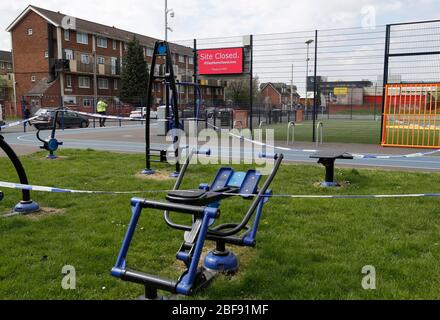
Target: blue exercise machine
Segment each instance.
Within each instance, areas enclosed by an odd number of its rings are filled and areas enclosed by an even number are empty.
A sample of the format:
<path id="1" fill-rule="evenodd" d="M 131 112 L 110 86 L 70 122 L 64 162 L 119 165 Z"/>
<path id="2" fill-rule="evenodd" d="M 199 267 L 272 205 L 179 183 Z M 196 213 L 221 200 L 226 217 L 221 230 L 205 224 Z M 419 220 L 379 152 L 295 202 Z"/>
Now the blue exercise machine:
<path id="1" fill-rule="evenodd" d="M 5 138 L 0 134 L 0 147 L 6 154 L 14 166 L 19 178 L 21 184 L 27 185 L 29 184 L 27 176 L 24 168 L 21 162 L 18 157 L 14 151 L 4 139 Z M 37 212 L 40 210 L 39 204 L 31 200 L 30 191 L 28 190 L 22 190 L 22 200 L 13 208 L 13 213 L 22 214 L 29 214 Z M 0 202 L 3 198 L 3 194 L 4 193 L 0 192 Z"/>
<path id="2" fill-rule="evenodd" d="M 284 157 L 282 154 L 274 156 L 275 161 L 273 170 L 261 186 L 262 175 L 257 170 L 250 170 L 246 172 L 236 172 L 230 168 L 221 168 L 211 184 L 201 184 L 198 190 L 179 190 L 191 160 L 194 154 L 209 153 L 198 151 L 190 154 L 183 167 L 173 191 L 166 196 L 167 202 L 158 202 L 135 198 L 131 199 L 132 217 L 115 265 L 110 274 L 124 281 L 137 283 L 145 286 L 145 294 L 142 298 L 150 300 L 163 299 L 158 296 L 158 290 L 163 290 L 173 294 L 192 295 L 198 290 L 205 287 L 219 273 L 225 273 L 230 274 L 236 272 L 239 266 L 238 259 L 234 253 L 226 249 L 227 244 L 245 247 L 255 247 L 257 233 L 264 206 L 268 201 L 271 195 L 269 188 L 279 169 Z M 184 241 L 177 254 L 176 259 L 184 263 L 186 270 L 177 281 L 162 278 L 128 268 L 127 263 L 127 255 L 143 209 L 160 210 L 164 211 L 165 222 L 170 227 L 184 232 Z M 234 198 L 241 197 L 246 200 L 252 201 L 249 209 L 240 223 L 230 223 L 215 225 L 220 216 L 220 208 L 222 200 Z M 192 217 L 192 225 L 182 225 L 173 221 L 170 213 L 179 213 Z M 216 249 L 208 253 L 204 259 L 203 268 L 198 268 L 206 240 L 216 242 Z"/>
<path id="3" fill-rule="evenodd" d="M 50 137 L 48 139 L 44 140 L 40 137 L 40 134 L 41 130 L 37 130 L 36 136 L 38 140 L 42 142 L 44 144 L 39 148 L 49 151 L 49 156 L 48 154 L 47 159 L 54 160 L 58 158 L 54 153 L 58 150 L 59 146 L 63 145 L 63 142 L 59 142 L 56 138 L 56 128 L 59 115 L 59 113 L 66 112 L 66 108 L 60 108 L 55 110 L 55 115 L 53 119 L 52 125 L 52 129 Z"/>

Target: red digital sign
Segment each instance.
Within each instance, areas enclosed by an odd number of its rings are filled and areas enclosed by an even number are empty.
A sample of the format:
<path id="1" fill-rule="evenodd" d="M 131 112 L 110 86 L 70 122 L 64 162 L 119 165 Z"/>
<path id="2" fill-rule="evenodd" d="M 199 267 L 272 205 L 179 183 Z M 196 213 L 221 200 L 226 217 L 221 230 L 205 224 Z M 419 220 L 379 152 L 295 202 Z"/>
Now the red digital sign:
<path id="1" fill-rule="evenodd" d="M 198 50 L 198 73 L 201 75 L 210 75 L 233 74 L 239 74 L 243 73 L 243 48 L 229 48 L 225 49 L 218 49 Z"/>

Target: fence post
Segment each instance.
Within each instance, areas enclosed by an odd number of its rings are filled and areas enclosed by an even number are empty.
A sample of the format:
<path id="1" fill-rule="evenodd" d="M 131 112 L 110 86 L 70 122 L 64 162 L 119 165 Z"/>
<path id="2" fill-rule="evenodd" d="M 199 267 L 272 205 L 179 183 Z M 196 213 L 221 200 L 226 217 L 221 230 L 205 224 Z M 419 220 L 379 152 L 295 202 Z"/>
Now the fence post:
<path id="1" fill-rule="evenodd" d="M 384 124 L 385 102 L 386 92 L 385 88 L 388 83 L 389 65 L 390 44 L 391 26 L 392 25 L 388 25 L 386 26 L 385 47 L 385 56 L 384 67 L 383 82 L 383 86 L 382 107 L 381 126 L 380 143 L 382 143 L 383 142 L 384 128 L 383 129 Z"/>
<path id="2" fill-rule="evenodd" d="M 317 74 L 317 61 L 318 57 L 317 53 L 318 49 L 318 30 L 315 30 L 315 53 L 314 74 L 314 95 L 313 116 L 313 142 L 317 141 L 316 140 L 316 132 L 315 128 L 316 124 L 317 106 L 318 87 Z"/>

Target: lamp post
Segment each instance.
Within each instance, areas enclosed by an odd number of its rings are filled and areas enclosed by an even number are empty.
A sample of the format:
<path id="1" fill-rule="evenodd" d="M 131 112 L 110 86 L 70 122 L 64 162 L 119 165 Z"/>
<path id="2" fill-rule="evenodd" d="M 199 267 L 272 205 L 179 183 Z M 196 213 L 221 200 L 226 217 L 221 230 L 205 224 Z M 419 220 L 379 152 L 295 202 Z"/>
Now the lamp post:
<path id="1" fill-rule="evenodd" d="M 174 32 L 172 28 L 168 26 L 168 16 L 169 16 L 174 19 L 175 13 L 173 9 L 168 9 L 168 0 L 165 0 L 165 41 L 168 41 L 168 31 Z"/>
<path id="2" fill-rule="evenodd" d="M 307 120 L 308 102 L 308 81 L 309 65 L 310 57 L 309 59 L 309 54 L 310 44 L 311 44 L 315 41 L 311 39 L 305 42 L 305 43 L 307 46 L 307 51 L 306 70 L 306 80 L 305 99 L 305 110 L 306 118 Z"/>

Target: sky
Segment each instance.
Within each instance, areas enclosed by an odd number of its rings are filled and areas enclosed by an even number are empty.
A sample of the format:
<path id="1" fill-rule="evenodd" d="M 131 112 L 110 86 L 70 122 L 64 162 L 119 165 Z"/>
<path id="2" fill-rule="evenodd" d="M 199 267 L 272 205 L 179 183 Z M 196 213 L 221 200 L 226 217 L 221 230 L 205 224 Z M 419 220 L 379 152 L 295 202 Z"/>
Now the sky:
<path id="1" fill-rule="evenodd" d="M 168 0 L 169 7 L 175 10 L 175 18 L 170 20 L 170 25 L 175 31 L 169 35 L 170 41 L 187 39 L 287 32 L 330 28 L 361 27 L 365 20 L 369 23 L 374 22 L 380 25 L 396 22 L 414 21 L 440 18 L 440 1 L 436 0 L 297 0 L 196 0 L 176 1 L 178 0 Z M 11 50 L 10 36 L 4 29 L 30 4 L 85 19 L 158 38 L 164 38 L 164 0 L 123 0 L 92 1 L 88 0 L 65 1 L 55 0 L 35 0 L 31 2 L 19 0 L 10 1 L 2 0 L 0 4 L 0 49 Z"/>

